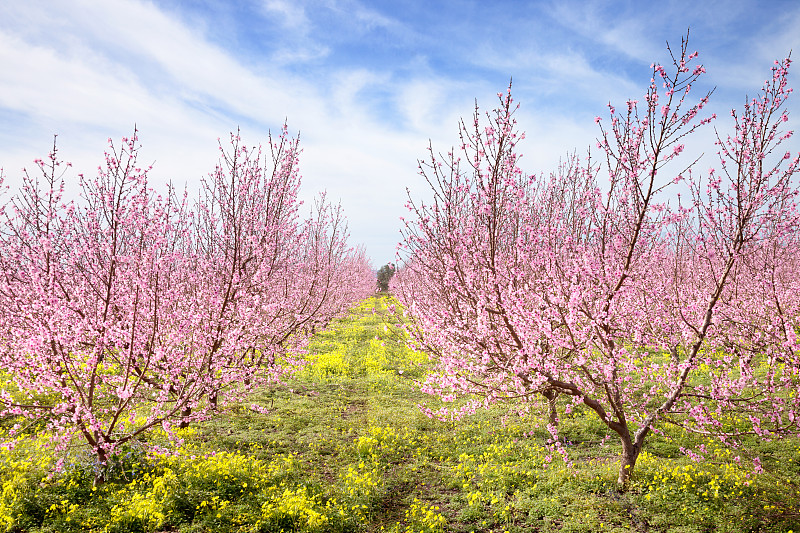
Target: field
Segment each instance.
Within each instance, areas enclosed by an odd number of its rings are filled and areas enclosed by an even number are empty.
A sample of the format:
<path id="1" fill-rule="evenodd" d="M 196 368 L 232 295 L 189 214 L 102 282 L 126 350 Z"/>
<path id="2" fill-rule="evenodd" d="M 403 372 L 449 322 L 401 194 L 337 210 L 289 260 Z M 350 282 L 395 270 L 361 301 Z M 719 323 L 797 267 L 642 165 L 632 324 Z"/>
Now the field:
<path id="1" fill-rule="evenodd" d="M 537 417 L 545 411 L 536 405 L 526 414 L 520 405 L 498 405 L 458 422 L 433 420 L 422 413 L 418 406 L 438 407 L 438 400 L 420 392 L 416 384 L 426 373 L 427 355 L 408 349 L 386 297 L 373 297 L 311 339 L 310 364 L 291 381 L 266 389 L 226 410 L 213 420 L 185 429 L 177 453 L 161 435 L 151 433 L 149 445 L 131 445 L 109 465 L 109 482 L 93 487 L 95 465 L 86 451 L 56 456 L 47 448 L 48 439 L 33 427 L 11 447 L 0 449 L 0 526 L 8 531 L 203 532 L 207 531 L 476 532 L 594 532 L 598 531 L 701 532 L 800 532 L 800 443 L 797 439 L 769 442 L 753 441 L 735 452 L 666 427 L 650 437 L 627 492 L 616 491 L 619 447 L 592 413 L 577 409 L 560 417 L 564 456 L 547 444 L 548 434 Z M 705 459 L 691 460 L 680 448 L 706 449 Z M 754 458 L 758 457 L 764 472 L 754 473 Z M 59 473 L 52 472 L 58 462 L 63 463 Z"/>

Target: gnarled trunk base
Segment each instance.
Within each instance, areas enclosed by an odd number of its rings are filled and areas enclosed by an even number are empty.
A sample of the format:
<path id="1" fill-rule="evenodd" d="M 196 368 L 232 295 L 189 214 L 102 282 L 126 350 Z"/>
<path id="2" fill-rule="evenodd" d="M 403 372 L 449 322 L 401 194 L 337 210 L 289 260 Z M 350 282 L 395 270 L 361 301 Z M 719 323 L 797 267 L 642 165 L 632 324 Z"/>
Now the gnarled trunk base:
<path id="1" fill-rule="evenodd" d="M 639 454 L 641 450 L 641 446 L 632 442 L 629 436 L 627 437 L 621 437 L 623 447 L 617 484 L 619 490 L 623 492 L 627 490 Z"/>

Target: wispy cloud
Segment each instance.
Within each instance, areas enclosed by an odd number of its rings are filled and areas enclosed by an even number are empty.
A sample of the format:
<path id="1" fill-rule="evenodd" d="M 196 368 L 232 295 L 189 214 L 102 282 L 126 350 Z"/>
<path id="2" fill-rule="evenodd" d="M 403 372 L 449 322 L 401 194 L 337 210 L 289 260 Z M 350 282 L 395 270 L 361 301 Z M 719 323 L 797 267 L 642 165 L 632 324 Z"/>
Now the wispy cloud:
<path id="1" fill-rule="evenodd" d="M 568 1 L 566 2 L 551 2 L 548 11 L 552 22 L 590 42 L 594 46 L 599 45 L 619 56 L 627 57 L 646 62 L 661 54 L 663 42 L 654 41 L 652 29 L 658 22 L 653 20 L 651 10 L 641 4 L 630 6 L 595 1 L 581 2 Z M 659 17 L 668 19 L 669 15 L 663 12 L 670 10 L 669 6 L 659 6 Z M 597 49 L 594 55 L 599 55 Z"/>
<path id="2" fill-rule="evenodd" d="M 84 2 L 72 9 L 62 6 L 39 18 L 46 10 L 41 3 L 10 10 L 15 20 L 38 19 L 37 25 L 0 25 L 0 60 L 4 66 L 0 87 L 0 108 L 12 110 L 17 121 L 14 142 L 26 148 L 17 150 L 7 144 L 0 155 L 0 164 L 13 182 L 20 168 L 47 151 L 52 133 L 59 133 L 62 154 L 87 173 L 101 160 L 105 137 L 129 136 L 135 123 L 139 125 L 144 146 L 143 157 L 156 161 L 155 175 L 182 183 L 193 183 L 212 168 L 216 158 L 215 139 L 241 124 L 246 141 L 255 143 L 288 118 L 292 131 L 302 130 L 306 200 L 317 190 L 328 189 L 331 197 L 342 198 L 349 212 L 355 240 L 359 242 L 359 227 L 385 228 L 386 242 L 378 245 L 377 255 L 391 255 L 402 205 L 398 199 L 409 180 L 397 178 L 406 173 L 413 179 L 415 154 L 423 152 L 425 144 L 380 123 L 382 118 L 365 103 L 364 90 L 402 91 L 390 76 L 365 69 L 337 71 L 315 85 L 269 61 L 258 68 L 249 68 L 229 52 L 206 40 L 203 35 L 150 4 L 129 1 L 115 4 Z M 56 42 L 45 37 L 50 33 L 60 35 Z M 25 152 L 34 145 L 37 151 Z"/>
<path id="3" fill-rule="evenodd" d="M 304 7 L 300 3 L 287 0 L 265 0 L 263 4 L 265 11 L 271 14 L 276 14 L 280 17 L 284 27 L 288 30 L 294 31 L 298 31 L 304 34 L 308 33 L 310 29 L 310 21 L 306 15 Z"/>

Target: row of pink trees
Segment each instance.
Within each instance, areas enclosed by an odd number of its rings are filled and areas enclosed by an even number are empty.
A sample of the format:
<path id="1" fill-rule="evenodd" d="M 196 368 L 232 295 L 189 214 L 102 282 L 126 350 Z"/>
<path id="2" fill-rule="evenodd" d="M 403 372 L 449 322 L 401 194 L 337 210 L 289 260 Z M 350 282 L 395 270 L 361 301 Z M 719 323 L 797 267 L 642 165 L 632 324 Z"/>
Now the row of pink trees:
<path id="1" fill-rule="evenodd" d="M 477 109 L 472 124 L 460 124 L 460 149 L 439 157 L 432 151 L 420 170 L 433 191 L 431 202 L 409 201 L 412 219 L 407 221 L 402 249 L 406 257 L 398 294 L 415 318 L 417 339 L 437 358 L 437 371 L 425 382 L 424 389 L 449 401 L 461 395 L 473 398 L 461 412 L 500 400 L 548 398 L 551 409 L 550 431 L 556 433 L 556 398 L 567 398 L 566 410 L 583 403 L 622 441 L 619 485 L 626 486 L 649 432 L 659 423 L 672 423 L 728 441 L 747 433 L 771 436 L 800 433 L 800 344 L 800 283 L 797 276 L 800 229 L 797 208 L 799 158 L 778 150 L 792 132 L 785 133 L 788 59 L 776 65 L 759 96 L 747 102 L 742 112 L 733 112 L 734 128 L 730 135 L 717 134 L 718 167 L 702 175 L 682 155 L 691 135 L 716 117 L 700 118 L 710 93 L 690 104 L 690 89 L 706 69 L 688 64 L 695 58 L 684 41 L 670 69 L 657 65 L 643 102 L 629 101 L 620 113 L 610 105 L 610 124 L 599 119 L 601 163 L 572 156 L 549 177 L 524 175 L 518 167 L 514 106 L 510 94 L 500 95 L 500 105 L 484 124 Z"/>
<path id="2" fill-rule="evenodd" d="M 58 160 L 55 145 L 47 160 L 37 160 L 38 174 L 25 174 L 21 190 L 2 208 L 0 224 L 0 358 L 3 382 L 0 392 L 0 413 L 46 423 L 66 447 L 78 433 L 104 463 L 116 447 L 159 425 L 167 429 L 207 417 L 219 404 L 223 391 L 240 392 L 256 385 L 281 378 L 300 362 L 295 355 L 309 335 L 309 324 L 325 321 L 371 291 L 375 279 L 363 252 L 347 247 L 347 229 L 340 210 L 321 197 L 306 220 L 299 213 L 298 141 L 284 131 L 276 138 L 270 137 L 266 149 L 245 147 L 238 135 L 232 135 L 229 148 L 221 148 L 220 164 L 204 183 L 196 202 L 170 188 L 159 194 L 152 189 L 148 169 L 140 167 L 137 135 L 111 146 L 95 179 L 80 175 L 81 202 L 63 199 L 65 164 Z"/>

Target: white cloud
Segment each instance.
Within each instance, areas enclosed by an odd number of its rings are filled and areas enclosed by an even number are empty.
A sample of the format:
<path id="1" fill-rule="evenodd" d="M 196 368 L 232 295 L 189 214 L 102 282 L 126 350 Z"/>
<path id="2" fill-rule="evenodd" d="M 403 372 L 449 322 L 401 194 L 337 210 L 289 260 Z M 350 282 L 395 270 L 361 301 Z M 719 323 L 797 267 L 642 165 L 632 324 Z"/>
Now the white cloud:
<path id="1" fill-rule="evenodd" d="M 130 135 L 134 123 L 139 124 L 143 159 L 155 162 L 154 177 L 196 186 L 198 179 L 212 170 L 217 157 L 216 139 L 241 124 L 243 138 L 249 145 L 265 140 L 267 128 L 276 129 L 288 117 L 290 131 L 302 131 L 304 196 L 308 200 L 318 190 L 329 189 L 329 197 L 342 199 L 349 214 L 354 243 L 377 231 L 387 234 L 385 244 L 373 238 L 370 251 L 380 259 L 393 253 L 399 216 L 403 214 L 402 188 L 414 178 L 416 156 L 424 154 L 425 140 L 381 124 L 379 119 L 361 99 L 363 89 L 377 86 L 390 92 L 405 84 L 365 69 L 343 71 L 314 85 L 268 63 L 252 70 L 193 30 L 150 4 L 130 1 L 111 3 L 87 0 L 70 6 L 57 3 L 51 11 L 37 1 L 11 10 L 15 20 L 39 19 L 35 27 L 0 24 L 0 60 L 4 66 L 0 79 L 0 106 L 26 118 L 13 146 L 5 145 L 0 156 L 0 166 L 5 167 L 8 183 L 19 179 L 18 169 L 46 153 L 56 132 L 63 157 L 75 163 L 75 170 L 90 173 L 101 162 L 106 138 Z M 46 10 L 50 15 L 37 19 Z"/>
<path id="2" fill-rule="evenodd" d="M 800 4 L 776 17 L 764 28 L 740 37 L 740 47 L 748 51 L 748 54 L 727 54 L 719 53 L 713 56 L 714 74 L 720 85 L 753 95 L 768 76 L 774 60 L 783 60 L 791 51 L 800 49 Z M 742 93 L 740 103 L 745 99 Z"/>
<path id="3" fill-rule="evenodd" d="M 310 21 L 306 15 L 304 7 L 297 2 L 288 0 L 265 0 L 263 5 L 267 12 L 276 14 L 280 16 L 284 25 L 287 29 L 307 33 L 310 29 Z"/>
<path id="4" fill-rule="evenodd" d="M 635 9 L 624 12 L 619 6 L 610 7 L 606 2 L 589 1 L 591 2 L 553 2 L 547 11 L 551 13 L 551 19 L 558 22 L 562 27 L 595 42 L 609 47 L 619 53 L 648 63 L 663 53 L 663 42 L 654 42 L 652 28 L 659 23 L 651 19 L 638 4 Z M 668 18 L 669 7 L 660 6 L 660 18 Z"/>
<path id="5" fill-rule="evenodd" d="M 436 71 L 426 57 L 446 52 L 429 48 L 403 48 L 394 63 L 376 66 L 332 59 L 319 68 L 293 68 L 339 52 L 329 34 L 315 34 L 314 9 L 331 9 L 347 39 L 378 28 L 404 44 L 415 40 L 416 30 L 364 3 L 348 0 L 322 0 L 316 4 L 273 1 L 263 3 L 264 16 L 276 19 L 290 39 L 277 38 L 257 51 L 225 48 L 206 34 L 213 25 L 193 22 L 201 16 L 167 12 L 146 1 L 78 0 L 74 2 L 30 0 L 0 3 L 0 115 L 9 119 L 0 129 L 0 162 L 10 183 L 18 178 L 18 169 L 47 153 L 57 132 L 62 155 L 75 163 L 76 171 L 91 172 L 101 160 L 106 138 L 130 135 L 134 123 L 139 125 L 145 161 L 155 161 L 154 178 L 195 186 L 200 177 L 212 170 L 217 157 L 216 140 L 241 125 L 244 142 L 255 145 L 287 120 L 291 132 L 301 131 L 303 196 L 308 201 L 319 190 L 328 189 L 330 199 L 341 199 L 349 218 L 354 243 L 365 242 L 376 264 L 392 259 L 407 185 L 417 197 L 427 194 L 426 186 L 416 174 L 416 159 L 425 157 L 429 138 L 435 150 L 444 152 L 457 142 L 457 119 L 470 116 L 476 97 L 482 109 L 491 110 L 503 85 L 469 69 L 469 63 L 515 76 L 515 94 L 522 104 L 518 120 L 529 137 L 522 145 L 524 169 L 531 172 L 551 170 L 568 149 L 584 150 L 597 134 L 591 119 L 609 99 L 617 103 L 643 92 L 644 85 L 596 64 L 578 48 L 525 39 L 509 49 L 497 50 L 487 46 L 475 57 L 451 56 L 466 71 L 455 74 Z M 601 39 L 618 47 L 627 30 L 647 53 L 647 34 L 635 21 L 614 26 Z M 602 32 L 597 23 L 585 18 L 576 20 L 584 33 Z M 556 99 L 589 104 L 569 110 L 550 105 Z M 792 42 L 791 22 L 782 27 L 780 42 Z M 437 30 L 431 27 L 429 45 Z"/>

